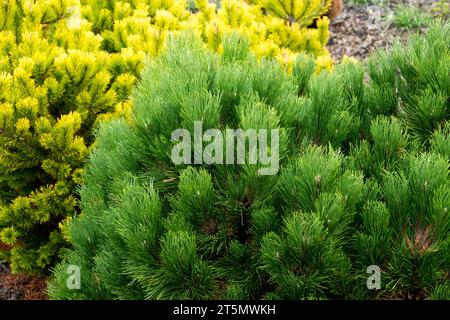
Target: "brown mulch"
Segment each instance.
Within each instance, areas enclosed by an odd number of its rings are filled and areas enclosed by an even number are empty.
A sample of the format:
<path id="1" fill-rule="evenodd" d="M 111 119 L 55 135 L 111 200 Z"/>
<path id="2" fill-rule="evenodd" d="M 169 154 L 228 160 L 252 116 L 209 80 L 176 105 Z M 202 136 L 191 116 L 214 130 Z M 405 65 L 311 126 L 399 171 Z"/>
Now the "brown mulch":
<path id="1" fill-rule="evenodd" d="M 47 300 L 47 296 L 46 292 L 47 286 L 47 280 L 44 278 L 28 276 L 29 275 L 22 275 L 0 274 L 0 300 Z"/>
<path id="2" fill-rule="evenodd" d="M 39 277 L 22 274 L 11 274 L 9 266 L 1 261 L 0 262 L 0 300 L 47 300 L 47 279 L 44 277 Z M 8 251 L 11 247 L 0 242 L 0 250 L 4 251 Z"/>
<path id="3" fill-rule="evenodd" d="M 389 18 L 393 13 L 392 7 L 384 6 L 380 6 L 373 4 L 357 5 L 345 4 L 344 9 L 340 15 L 330 22 L 330 41 L 327 47 L 333 56 L 337 61 L 341 60 L 344 55 L 360 59 L 365 59 L 374 49 L 384 49 L 389 47 L 393 42 L 396 37 L 406 38 L 407 32 L 403 30 L 395 28 L 389 22 Z"/>
<path id="4" fill-rule="evenodd" d="M 331 21 L 330 26 L 330 41 L 327 47 L 336 61 L 340 61 L 344 55 L 360 59 L 365 59 L 373 51 L 377 49 L 386 49 L 390 47 L 396 38 L 405 41 L 410 33 L 405 29 L 397 27 L 392 22 L 397 6 L 402 5 L 414 6 L 425 12 L 430 12 L 431 8 L 435 5 L 436 0 L 387 0 L 383 1 L 372 1 L 375 3 L 357 4 L 353 4 L 346 0 L 344 6 L 342 13 Z M 425 31 L 425 27 L 420 30 L 413 30 L 414 32 L 419 31 Z"/>
<path id="5" fill-rule="evenodd" d="M 44 277 L 39 277 L 21 274 L 11 274 L 9 268 L 0 261 L 0 300 L 47 300 L 48 298 L 46 293 L 47 287 L 47 279 Z"/>
<path id="6" fill-rule="evenodd" d="M 1 242 L 0 243 L 0 251 L 7 251 L 11 249 L 11 246 L 9 246 Z"/>

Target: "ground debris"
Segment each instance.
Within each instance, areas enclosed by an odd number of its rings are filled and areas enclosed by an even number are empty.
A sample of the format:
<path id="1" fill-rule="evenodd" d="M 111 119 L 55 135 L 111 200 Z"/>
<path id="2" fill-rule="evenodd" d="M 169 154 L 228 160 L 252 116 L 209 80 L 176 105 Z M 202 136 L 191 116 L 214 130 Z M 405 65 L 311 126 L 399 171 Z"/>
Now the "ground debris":
<path id="1" fill-rule="evenodd" d="M 47 300 L 47 279 L 44 277 L 38 277 L 21 274 L 11 274 L 8 266 L 0 261 L 0 300 Z"/>

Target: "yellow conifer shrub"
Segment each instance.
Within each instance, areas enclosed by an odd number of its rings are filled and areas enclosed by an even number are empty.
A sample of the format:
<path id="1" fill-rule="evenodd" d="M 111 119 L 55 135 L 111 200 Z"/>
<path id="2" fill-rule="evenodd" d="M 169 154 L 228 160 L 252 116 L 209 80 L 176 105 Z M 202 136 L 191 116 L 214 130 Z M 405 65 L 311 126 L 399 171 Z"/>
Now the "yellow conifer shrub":
<path id="1" fill-rule="evenodd" d="M 219 9 L 214 5 L 205 0 L 195 0 L 199 12 L 191 17 L 189 21 L 200 34 L 207 44 L 212 48 L 220 52 L 222 39 L 225 34 L 236 31 L 245 36 L 249 39 L 251 48 L 257 57 L 271 57 L 275 58 L 290 68 L 295 60 L 298 53 L 306 51 L 326 62 L 325 69 L 329 69 L 333 61 L 325 47 L 329 37 L 329 20 L 326 16 L 321 17 L 327 10 L 331 3 L 331 0 L 296 1 L 292 0 L 255 0 L 251 1 L 231 0 L 223 0 Z M 317 18 L 317 28 L 307 28 Z"/>
<path id="2" fill-rule="evenodd" d="M 306 28 L 310 23 L 326 11 L 331 0 L 289 1 L 259 1 L 225 0 L 217 7 L 205 0 L 195 1 L 195 10 L 189 10 L 185 0 L 1 0 L 0 5 L 0 242 L 12 249 L 0 253 L 0 258 L 9 260 L 13 272 L 43 273 L 58 260 L 58 253 L 67 243 L 61 232 L 69 219 L 78 213 L 76 189 L 82 185 L 82 167 L 93 141 L 93 133 L 97 122 L 119 116 L 129 116 L 131 106 L 128 97 L 139 76 L 146 57 L 158 55 L 165 47 L 166 39 L 170 33 L 192 30 L 198 34 L 210 48 L 221 51 L 222 38 L 228 33 L 237 32 L 247 37 L 251 47 L 257 57 L 272 57 L 284 62 L 289 69 L 297 54 L 304 51 L 312 53 L 317 59 L 316 70 L 330 69 L 332 60 L 324 47 L 328 39 L 328 18 L 319 18 L 316 29 Z"/>

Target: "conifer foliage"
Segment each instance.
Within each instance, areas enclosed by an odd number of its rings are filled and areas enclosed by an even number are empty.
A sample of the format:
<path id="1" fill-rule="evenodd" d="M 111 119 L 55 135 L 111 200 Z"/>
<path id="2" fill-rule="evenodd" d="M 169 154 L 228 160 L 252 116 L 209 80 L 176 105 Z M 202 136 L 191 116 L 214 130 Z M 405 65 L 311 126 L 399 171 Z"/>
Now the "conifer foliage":
<path id="1" fill-rule="evenodd" d="M 127 94 L 140 70 L 138 64 L 129 64 L 130 60 L 139 61 L 139 55 L 117 55 L 114 59 L 101 49 L 101 38 L 89 31 L 88 24 L 74 28 L 70 26 L 70 8 L 72 1 L 51 1 L 31 2 L 7 0 L 1 2 L 0 13 L 0 202 L 0 241 L 13 248 L 2 255 L 10 261 L 13 270 L 39 273 L 54 263 L 60 248 L 65 243 L 58 229 L 58 224 L 76 213 L 75 187 L 81 183 L 81 169 L 93 138 L 91 131 L 98 114 L 128 109 Z"/>
<path id="2" fill-rule="evenodd" d="M 187 29 L 196 31 L 210 47 L 217 49 L 214 41 L 233 31 L 252 36 L 251 43 L 258 57 L 273 56 L 289 65 L 296 52 L 307 50 L 323 61 L 318 68 L 330 68 L 331 59 L 324 48 L 328 35 L 328 23 L 322 19 L 317 29 L 307 29 L 301 21 L 315 18 L 328 7 L 328 1 L 295 1 L 303 6 L 295 8 L 295 25 L 263 11 L 263 7 L 272 8 L 271 1 L 250 4 L 240 0 L 223 1 L 220 9 L 202 1 L 196 1 L 197 13 L 189 11 L 185 0 L 101 0 L 2 0 L 0 4 L 0 241 L 13 249 L 0 255 L 8 260 L 14 272 L 42 273 L 54 264 L 61 246 L 66 243 L 59 230 L 79 211 L 75 191 L 82 181 L 82 166 L 94 140 L 92 130 L 100 120 L 107 120 L 116 116 L 128 116 L 130 112 L 128 96 L 140 73 L 146 57 L 158 55 L 165 47 L 165 40 L 169 33 Z"/>
<path id="3" fill-rule="evenodd" d="M 315 55 L 319 62 L 318 68 L 331 69 L 332 61 L 325 47 L 329 39 L 329 20 L 327 16 L 322 17 L 327 11 L 331 4 L 331 0 L 312 0 L 308 1 L 278 0 L 253 0 L 249 1 L 231 0 L 220 1 L 220 8 L 217 12 L 214 4 L 209 4 L 207 0 L 195 0 L 196 5 L 199 12 L 193 16 L 193 24 L 201 37 L 212 49 L 222 52 L 222 38 L 232 31 L 237 31 L 249 39 L 251 48 L 257 57 L 273 57 L 291 68 L 298 52 L 306 51 Z M 317 19 L 316 28 L 307 28 Z"/>
<path id="4" fill-rule="evenodd" d="M 132 96 L 133 112 L 131 123 L 120 119 L 101 124 L 96 136 L 96 146 L 89 157 L 80 194 L 83 214 L 69 224 L 69 235 L 74 247 L 66 252 L 64 261 L 57 266 L 48 289 L 53 299 L 198 299 L 449 298 L 450 238 L 450 187 L 448 150 L 450 25 L 433 25 L 426 36 L 413 38 L 407 46 L 397 45 L 393 51 L 374 55 L 368 67 L 369 80 L 364 79 L 365 65 L 347 59 L 331 73 L 314 74 L 315 60 L 309 55 L 298 56 L 290 75 L 275 60 L 265 59 L 258 63 L 244 39 L 236 35 L 224 39 L 222 56 L 206 50 L 191 34 L 176 38 L 159 58 L 149 61 Z M 267 128 L 280 130 L 280 171 L 275 175 L 257 175 L 257 165 L 221 165 L 217 164 L 175 165 L 171 160 L 171 151 L 175 143 L 170 135 L 178 127 L 193 131 L 195 121 L 202 121 L 205 128 Z M 376 265 L 381 270 L 379 290 L 369 290 L 367 269 Z M 67 286 L 69 266 L 80 267 L 80 288 L 74 290 Z"/>

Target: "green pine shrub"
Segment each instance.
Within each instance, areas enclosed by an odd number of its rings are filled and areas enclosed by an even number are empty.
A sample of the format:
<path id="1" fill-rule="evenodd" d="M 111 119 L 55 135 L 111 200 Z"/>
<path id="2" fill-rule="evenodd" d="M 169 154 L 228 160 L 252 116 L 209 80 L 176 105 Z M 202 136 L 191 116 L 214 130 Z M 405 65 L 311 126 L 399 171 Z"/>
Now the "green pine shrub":
<path id="1" fill-rule="evenodd" d="M 448 147 L 449 93 L 445 85 L 449 80 L 449 25 L 435 24 L 425 37 L 416 37 L 406 46 L 397 45 L 392 52 L 374 55 L 368 66 L 368 82 L 364 79 L 365 66 L 349 59 L 337 67 L 333 73 L 314 74 L 314 60 L 307 55 L 299 55 L 290 74 L 285 74 L 281 65 L 272 60 L 257 61 L 249 51 L 245 40 L 236 35 L 223 40 L 224 53 L 220 56 L 205 49 L 193 36 L 187 35 L 171 40 L 165 53 L 147 63 L 138 85 L 132 94 L 132 122 L 121 119 L 101 124 L 96 134 L 96 143 L 84 172 L 84 184 L 80 190 L 82 214 L 69 224 L 69 235 L 74 248 L 66 251 L 64 261 L 57 266 L 48 287 L 52 299 L 292 299 L 447 298 L 450 263 L 450 187 Z M 178 143 L 171 140 L 173 130 L 183 127 L 193 134 L 194 122 L 203 120 L 203 128 L 279 129 L 279 172 L 274 175 L 257 175 L 261 165 L 173 164 L 170 151 Z M 374 265 L 381 269 L 381 289 L 367 289 L 367 268 Z M 80 267 L 80 289 L 70 289 L 67 285 L 70 265 Z M 437 102 L 435 111 L 427 113 L 418 112 L 430 107 L 430 101 Z M 416 112 L 428 122 L 416 121 Z M 438 62 L 422 52 L 433 53 Z"/>

